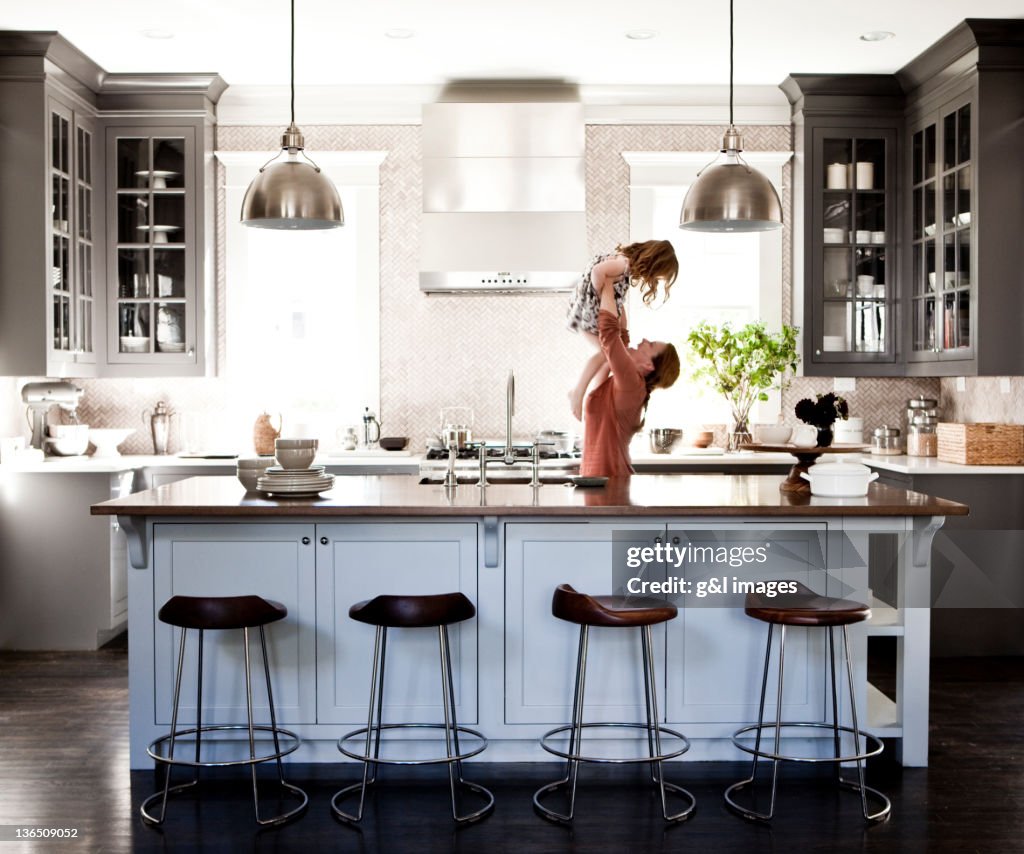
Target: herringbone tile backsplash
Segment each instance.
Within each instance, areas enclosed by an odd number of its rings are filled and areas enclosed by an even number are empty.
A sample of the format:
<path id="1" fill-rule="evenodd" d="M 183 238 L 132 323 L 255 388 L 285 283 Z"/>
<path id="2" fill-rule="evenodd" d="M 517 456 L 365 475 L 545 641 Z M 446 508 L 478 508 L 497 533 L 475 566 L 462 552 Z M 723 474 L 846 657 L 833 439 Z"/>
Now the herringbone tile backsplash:
<path id="1" fill-rule="evenodd" d="M 579 337 L 564 330 L 565 295 L 493 296 L 425 296 L 419 291 L 417 269 L 421 196 L 420 128 L 415 126 L 317 126 L 303 128 L 310 150 L 387 150 L 380 174 L 381 412 L 387 435 L 410 435 L 417 447 L 438 424 L 440 409 L 451 404 L 473 407 L 477 435 L 503 435 L 505 379 L 508 369 L 515 369 L 517 386 L 516 434 L 526 438 L 541 428 L 575 428 L 564 397 L 589 351 Z M 207 379 L 85 380 L 81 420 L 98 426 L 134 426 L 138 430 L 121 448 L 126 453 L 152 452 L 140 413 L 161 398 L 191 419 L 203 448 L 247 450 L 253 422 L 263 402 L 244 398 L 224 378 Z M 629 178 L 621 151 L 718 150 L 720 126 L 595 126 L 587 127 L 586 177 L 588 236 L 591 252 L 607 251 L 629 234 Z M 920 394 L 939 395 L 938 380 L 861 380 L 848 396 L 854 413 L 864 415 L 866 431 L 884 422 L 897 423 L 907 398 Z M 280 127 L 223 127 L 218 130 L 218 150 L 273 150 L 278 146 Z M 24 378 L 0 378 L 0 436 L 25 433 L 19 390 Z M 225 335 L 223 242 L 225 215 L 222 171 L 218 168 L 217 219 L 218 362 L 223 365 Z M 744 127 L 747 150 L 786 150 L 790 145 L 789 126 Z M 784 412 L 801 397 L 831 389 L 831 379 L 800 378 L 784 396 Z M 941 391 L 960 414 L 991 404 L 991 396 L 983 392 L 957 397 L 944 381 Z M 791 318 L 791 229 L 784 227 L 783 318 Z M 1023 380 L 1014 380 L 1015 394 L 1000 398 L 1020 421 Z M 787 223 L 791 221 L 790 167 L 784 171 L 783 200 Z M 311 421 L 307 413 L 284 413 L 291 423 Z M 328 442 L 338 425 L 316 424 Z M 174 435 L 171 451 L 181 447 Z"/>

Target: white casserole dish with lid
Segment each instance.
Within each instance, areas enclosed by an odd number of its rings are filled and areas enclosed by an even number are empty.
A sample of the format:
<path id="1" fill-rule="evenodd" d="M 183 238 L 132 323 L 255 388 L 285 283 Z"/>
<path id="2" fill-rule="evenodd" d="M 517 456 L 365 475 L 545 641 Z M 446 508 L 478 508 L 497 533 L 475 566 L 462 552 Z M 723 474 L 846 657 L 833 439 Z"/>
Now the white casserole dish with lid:
<path id="1" fill-rule="evenodd" d="M 807 472 L 801 472 L 800 477 L 808 481 L 811 488 L 811 494 L 826 497 L 861 497 L 867 494 L 869 484 L 879 477 L 879 472 L 872 472 L 870 468 L 862 463 L 848 462 L 821 462 L 811 466 Z"/>

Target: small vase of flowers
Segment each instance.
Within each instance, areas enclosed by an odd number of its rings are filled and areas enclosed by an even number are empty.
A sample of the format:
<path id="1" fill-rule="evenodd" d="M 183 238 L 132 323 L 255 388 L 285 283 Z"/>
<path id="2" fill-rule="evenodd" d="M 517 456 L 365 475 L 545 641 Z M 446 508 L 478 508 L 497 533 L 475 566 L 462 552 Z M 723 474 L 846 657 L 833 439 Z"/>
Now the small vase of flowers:
<path id="1" fill-rule="evenodd" d="M 800 420 L 813 426 L 817 429 L 817 447 L 827 447 L 831 445 L 833 440 L 833 424 L 839 418 L 846 418 L 850 410 L 845 399 L 830 392 L 823 395 L 819 393 L 814 401 L 807 398 L 801 400 L 796 404 L 795 413 Z"/>

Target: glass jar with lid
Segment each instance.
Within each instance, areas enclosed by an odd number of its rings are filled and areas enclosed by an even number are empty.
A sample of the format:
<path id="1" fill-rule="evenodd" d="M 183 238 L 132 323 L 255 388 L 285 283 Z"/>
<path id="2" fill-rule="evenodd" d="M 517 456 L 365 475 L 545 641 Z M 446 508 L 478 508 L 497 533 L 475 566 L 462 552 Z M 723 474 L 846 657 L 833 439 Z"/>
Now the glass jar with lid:
<path id="1" fill-rule="evenodd" d="M 937 456 L 937 435 L 936 430 L 937 420 L 931 416 L 917 415 L 913 419 L 909 429 L 907 440 L 907 456 L 932 457 Z"/>
<path id="2" fill-rule="evenodd" d="M 938 423 L 939 417 L 938 400 L 931 398 L 927 398 L 922 395 L 915 398 L 908 400 L 905 415 L 905 423 L 904 425 L 909 435 L 909 428 L 914 422 L 915 418 L 921 416 L 932 419 L 931 423 Z"/>
<path id="3" fill-rule="evenodd" d="M 871 445 L 871 453 L 878 455 L 897 455 L 902 453 L 901 440 L 901 432 L 899 428 L 884 425 L 873 430 Z"/>

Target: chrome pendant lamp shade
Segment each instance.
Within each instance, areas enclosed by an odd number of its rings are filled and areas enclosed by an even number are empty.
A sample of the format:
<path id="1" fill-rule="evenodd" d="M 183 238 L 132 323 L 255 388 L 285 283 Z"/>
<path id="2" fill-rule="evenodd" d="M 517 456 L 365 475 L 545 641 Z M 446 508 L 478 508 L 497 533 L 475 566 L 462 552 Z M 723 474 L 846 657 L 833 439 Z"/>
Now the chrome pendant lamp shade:
<path id="1" fill-rule="evenodd" d="M 344 226 L 344 216 L 340 197 L 332 182 L 304 152 L 304 138 L 294 120 L 294 0 L 291 0 L 291 123 L 282 136 L 282 151 L 263 166 L 246 191 L 242 206 L 241 221 L 243 225 L 259 228 L 301 230 L 325 229 Z M 284 154 L 284 159 L 277 161 Z"/>
<path id="2" fill-rule="evenodd" d="M 710 164 L 703 169 L 685 196 L 680 216 L 680 228 L 694 231 L 717 232 L 744 232 L 773 230 L 782 227 L 782 208 L 777 192 L 771 183 L 764 175 L 747 164 L 742 157 L 742 137 L 733 124 L 733 0 L 730 0 L 730 45 L 729 126 L 724 135 L 721 152 L 726 156 L 724 162 Z"/>

